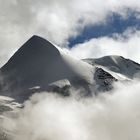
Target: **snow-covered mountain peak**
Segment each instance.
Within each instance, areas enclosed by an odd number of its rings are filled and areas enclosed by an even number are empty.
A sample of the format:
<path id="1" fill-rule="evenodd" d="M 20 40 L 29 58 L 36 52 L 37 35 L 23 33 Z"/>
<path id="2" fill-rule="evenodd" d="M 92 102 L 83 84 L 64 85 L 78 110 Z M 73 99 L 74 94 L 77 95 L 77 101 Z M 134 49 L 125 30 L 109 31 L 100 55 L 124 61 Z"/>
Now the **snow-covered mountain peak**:
<path id="1" fill-rule="evenodd" d="M 140 73 L 140 65 L 130 60 L 124 58 L 120 56 L 106 56 L 101 58 L 95 59 L 90 59 L 88 58 L 84 60 L 79 60 L 74 58 L 61 49 L 54 45 L 54 44 L 43 38 L 35 35 L 30 38 L 9 60 L 0 70 L 0 73 L 3 80 L 0 82 L 0 86 L 1 94 L 9 96 L 13 98 L 18 98 L 23 100 L 28 98 L 31 95 L 36 92 L 47 91 L 51 90 L 55 92 L 64 93 L 64 95 L 67 95 L 68 89 L 72 87 L 77 88 L 83 88 L 86 94 L 92 94 L 94 88 L 94 92 L 110 90 L 112 89 L 112 84 L 120 80 L 131 80 Z"/>

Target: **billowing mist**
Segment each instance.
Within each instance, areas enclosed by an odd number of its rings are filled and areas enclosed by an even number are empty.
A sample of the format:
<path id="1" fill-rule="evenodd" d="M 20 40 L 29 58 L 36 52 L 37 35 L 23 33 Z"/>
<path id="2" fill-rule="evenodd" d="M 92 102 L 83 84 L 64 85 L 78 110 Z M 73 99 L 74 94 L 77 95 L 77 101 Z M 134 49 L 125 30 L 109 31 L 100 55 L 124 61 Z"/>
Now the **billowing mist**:
<path id="1" fill-rule="evenodd" d="M 55 93 L 39 93 L 32 96 L 29 100 L 24 103 L 24 108 L 11 113 L 5 113 L 3 121 L 1 122 L 1 126 L 5 132 L 8 136 L 7 139 L 14 140 L 76 140 L 136 140 L 140 139 L 140 132 L 139 134 L 140 126 L 140 83 L 136 81 L 132 83 L 123 84 L 121 83 L 114 85 L 114 90 L 109 93 L 100 93 L 96 98 L 95 96 L 91 97 L 79 98 L 80 91 L 72 91 L 72 95 L 69 97 L 63 97 Z"/>

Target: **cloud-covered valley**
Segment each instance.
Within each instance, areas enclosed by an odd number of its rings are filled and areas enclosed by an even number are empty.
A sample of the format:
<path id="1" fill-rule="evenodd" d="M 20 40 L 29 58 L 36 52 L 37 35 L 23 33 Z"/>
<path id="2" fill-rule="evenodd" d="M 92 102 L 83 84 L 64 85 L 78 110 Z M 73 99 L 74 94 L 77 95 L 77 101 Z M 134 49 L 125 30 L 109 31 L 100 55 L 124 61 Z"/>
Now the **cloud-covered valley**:
<path id="1" fill-rule="evenodd" d="M 6 118 L 1 123 L 5 131 L 9 134 L 10 140 L 23 140 L 27 139 L 36 140 L 72 140 L 119 140 L 136 140 L 140 138 L 139 130 L 140 128 L 140 117 L 139 119 L 140 113 L 139 109 L 140 101 L 140 96 L 139 92 L 140 88 L 140 83 L 136 81 L 137 82 L 129 83 L 124 85 L 120 84 L 115 85 L 115 89 L 110 93 L 102 94 L 95 98 L 80 98 L 79 91 L 72 91 L 71 97 L 63 97 L 56 94 L 44 93 L 40 94 L 36 94 L 29 100 L 25 102 L 25 109 L 17 111 L 10 114 L 5 114 Z M 77 96 L 73 95 L 77 94 Z"/>

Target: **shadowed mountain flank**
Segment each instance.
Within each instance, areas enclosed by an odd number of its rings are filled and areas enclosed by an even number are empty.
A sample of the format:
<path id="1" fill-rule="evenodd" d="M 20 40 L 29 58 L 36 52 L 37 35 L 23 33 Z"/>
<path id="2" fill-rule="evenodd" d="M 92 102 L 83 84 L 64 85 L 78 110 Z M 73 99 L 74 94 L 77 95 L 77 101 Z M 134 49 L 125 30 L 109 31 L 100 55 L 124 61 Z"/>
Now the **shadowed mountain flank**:
<path id="1" fill-rule="evenodd" d="M 4 74 L 4 79 L 9 85 L 11 89 L 17 88 L 15 89 L 20 88 L 24 89 L 31 88 L 37 86 L 44 87 L 48 85 L 49 83 L 57 81 L 66 78 L 72 77 L 73 73 L 65 63 L 61 57 L 60 53 L 53 44 L 42 38 L 37 36 L 34 36 L 26 42 L 10 59 L 1 69 L 1 72 L 3 76 Z"/>

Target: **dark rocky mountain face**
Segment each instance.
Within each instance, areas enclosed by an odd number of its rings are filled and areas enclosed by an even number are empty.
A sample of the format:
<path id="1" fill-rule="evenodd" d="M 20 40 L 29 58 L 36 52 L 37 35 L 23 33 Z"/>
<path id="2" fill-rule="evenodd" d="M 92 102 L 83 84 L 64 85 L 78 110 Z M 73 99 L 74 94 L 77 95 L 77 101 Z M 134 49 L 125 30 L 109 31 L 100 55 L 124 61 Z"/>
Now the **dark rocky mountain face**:
<path id="1" fill-rule="evenodd" d="M 112 84 L 113 82 L 117 82 L 118 80 L 110 74 L 109 73 L 105 71 L 101 68 L 96 67 L 96 72 L 95 70 L 94 78 L 98 87 L 98 91 L 108 91 L 112 89 L 113 88 Z"/>
<path id="2" fill-rule="evenodd" d="M 33 36 L 30 40 L 25 43 L 11 58 L 1 69 L 1 73 L 4 77 L 5 83 L 6 81 L 9 85 L 10 90 L 11 89 L 20 88 L 24 89 L 31 88 L 37 86 L 44 88 L 50 83 L 61 79 L 68 78 L 72 75 L 73 75 L 73 73 L 65 63 L 62 59 L 58 50 L 49 42 L 42 38 L 35 36 Z"/>

